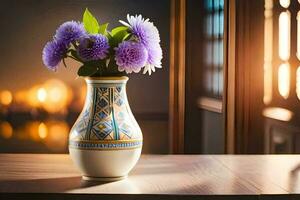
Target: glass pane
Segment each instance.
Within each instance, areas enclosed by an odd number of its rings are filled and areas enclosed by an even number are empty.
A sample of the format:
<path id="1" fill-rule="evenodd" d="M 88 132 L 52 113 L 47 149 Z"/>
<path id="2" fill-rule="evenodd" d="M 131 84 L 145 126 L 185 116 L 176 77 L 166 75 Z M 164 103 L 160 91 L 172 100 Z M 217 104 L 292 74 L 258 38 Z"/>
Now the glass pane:
<path id="1" fill-rule="evenodd" d="M 187 1 L 187 37 L 186 41 L 187 45 L 186 93 L 186 126 L 185 133 L 186 151 L 194 153 L 224 153 L 225 146 L 225 140 L 223 128 L 223 112 L 222 108 L 223 92 L 223 73 L 224 29 L 224 0 L 205 0 L 199 1 L 196 0 L 192 1 Z"/>

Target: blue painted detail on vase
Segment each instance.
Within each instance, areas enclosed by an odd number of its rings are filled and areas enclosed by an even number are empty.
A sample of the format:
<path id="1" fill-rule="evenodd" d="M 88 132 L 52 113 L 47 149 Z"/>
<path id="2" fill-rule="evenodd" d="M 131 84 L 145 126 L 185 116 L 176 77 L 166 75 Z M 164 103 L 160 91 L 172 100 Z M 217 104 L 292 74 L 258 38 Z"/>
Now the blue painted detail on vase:
<path id="1" fill-rule="evenodd" d="M 79 117 L 73 127 L 70 134 L 70 145 L 74 141 L 93 141 L 91 142 L 100 141 L 112 141 L 110 142 L 125 140 L 135 140 L 137 139 L 142 140 L 142 133 L 132 113 L 131 113 L 126 94 L 126 83 L 123 81 L 118 82 L 114 80 L 112 82 L 100 83 L 96 81 L 88 84 L 88 92 L 85 105 Z M 76 146 L 72 145 L 74 149 Z"/>

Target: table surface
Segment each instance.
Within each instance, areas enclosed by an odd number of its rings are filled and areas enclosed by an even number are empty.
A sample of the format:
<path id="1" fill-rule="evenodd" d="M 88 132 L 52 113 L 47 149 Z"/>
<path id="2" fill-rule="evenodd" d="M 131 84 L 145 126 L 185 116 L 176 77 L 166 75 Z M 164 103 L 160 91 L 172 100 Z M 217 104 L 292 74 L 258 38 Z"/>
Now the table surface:
<path id="1" fill-rule="evenodd" d="M 68 155 L 62 154 L 0 154 L 0 199 L 5 197 L 27 197 L 31 195 L 43 196 L 43 199 L 49 198 L 62 199 L 74 199 L 75 195 L 79 199 L 90 199 L 90 197 L 102 195 L 108 199 L 120 199 L 120 195 L 125 199 L 153 199 L 153 197 L 161 197 L 158 199 L 180 199 L 185 197 L 188 199 L 198 198 L 200 194 L 204 199 L 215 199 L 214 196 L 223 197 L 226 199 L 240 199 L 243 197 L 246 199 L 281 198 L 300 198 L 300 178 L 298 177 L 300 169 L 300 155 L 143 155 L 136 166 L 132 171 L 127 179 L 115 182 L 106 183 L 100 182 L 90 182 L 82 180 L 80 174 L 75 168 Z"/>

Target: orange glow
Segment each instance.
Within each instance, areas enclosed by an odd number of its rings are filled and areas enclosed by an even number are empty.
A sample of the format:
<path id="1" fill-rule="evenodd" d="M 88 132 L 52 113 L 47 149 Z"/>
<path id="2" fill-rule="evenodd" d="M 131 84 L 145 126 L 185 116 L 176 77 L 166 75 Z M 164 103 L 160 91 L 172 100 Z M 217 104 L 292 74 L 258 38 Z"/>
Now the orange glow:
<path id="1" fill-rule="evenodd" d="M 264 92 L 263 101 L 265 105 L 268 105 L 272 100 L 272 64 L 270 63 L 265 63 L 264 66 Z"/>
<path id="2" fill-rule="evenodd" d="M 9 123 L 5 121 L 6 122 L 1 122 L 0 125 L 0 133 L 3 138 L 8 139 L 12 137 L 13 133 L 13 129 L 10 123 Z"/>
<path id="3" fill-rule="evenodd" d="M 72 92 L 68 88 L 62 81 L 52 79 L 54 80 L 52 80 L 47 81 L 44 85 L 45 91 L 47 95 L 42 105 L 45 110 L 51 113 L 60 112 L 66 109 L 67 106 L 70 102 L 72 98 Z"/>
<path id="4" fill-rule="evenodd" d="M 26 97 L 26 103 L 31 107 L 37 108 L 39 107 L 44 108 L 47 112 L 52 113 L 56 113 L 58 112 L 63 113 L 66 109 L 72 99 L 73 95 L 72 91 L 65 85 L 62 81 L 54 79 L 51 79 L 46 82 L 41 86 L 35 86 L 33 87 L 27 92 Z M 24 94 L 23 92 L 18 92 L 18 102 L 22 102 Z"/>
<path id="5" fill-rule="evenodd" d="M 40 123 L 38 127 L 38 134 L 41 139 L 45 139 L 47 137 L 48 131 L 47 127 L 44 123 Z"/>
<path id="6" fill-rule="evenodd" d="M 25 127 L 25 131 L 24 132 L 29 134 L 30 138 L 34 141 L 40 141 L 40 137 L 38 133 L 39 133 L 39 128 L 40 122 L 36 121 L 31 122 L 27 123 Z M 28 137 L 27 135 L 24 139 L 28 138 Z"/>
<path id="7" fill-rule="evenodd" d="M 41 122 L 36 121 L 26 124 L 25 131 L 22 131 L 28 133 L 23 139 L 27 139 L 29 134 L 30 139 L 37 142 L 42 141 L 47 147 L 48 148 L 54 151 L 60 151 L 64 150 L 67 146 L 68 137 L 69 131 L 69 127 L 66 122 L 60 121 L 51 121 Z"/>
<path id="8" fill-rule="evenodd" d="M 38 107 L 40 106 L 40 102 L 38 98 L 38 91 L 40 87 L 36 86 L 32 87 L 27 93 L 27 104 L 32 107 Z"/>
<path id="9" fill-rule="evenodd" d="M 278 73 L 278 90 L 281 96 L 286 99 L 288 98 L 290 90 L 290 67 L 289 63 L 284 63 L 279 66 Z"/>
<path id="10" fill-rule="evenodd" d="M 300 11 L 298 11 L 297 16 L 297 52 L 296 54 L 299 61 L 300 59 Z"/>
<path id="11" fill-rule="evenodd" d="M 265 105 L 268 105 L 272 100 L 272 73 L 273 46 L 273 10 L 272 12 L 273 6 L 273 0 L 265 0 L 265 10 L 264 17 L 265 15 L 264 26 L 264 67 L 263 65 L 264 73 L 264 92 L 263 101 Z"/>
<path id="12" fill-rule="evenodd" d="M 0 102 L 1 104 L 6 106 L 10 105 L 13 99 L 11 92 L 7 90 L 5 90 L 1 92 L 0 95 Z"/>
<path id="13" fill-rule="evenodd" d="M 14 96 L 15 96 L 15 99 L 16 103 L 21 104 L 26 104 L 27 102 L 27 94 L 25 90 L 21 90 L 21 91 L 16 92 Z"/>
<path id="14" fill-rule="evenodd" d="M 296 74 L 296 93 L 299 100 L 300 100 L 300 65 L 297 69 Z"/>
<path id="15" fill-rule="evenodd" d="M 271 108 L 266 108 L 264 109 L 262 115 L 263 113 L 263 116 L 274 119 L 282 121 L 290 121 L 293 115 L 293 111 L 292 113 L 290 110 L 278 107 L 269 107 Z"/>
<path id="16" fill-rule="evenodd" d="M 37 98 L 40 102 L 44 102 L 45 101 L 47 97 L 47 93 L 45 89 L 43 88 L 39 88 L 37 91 Z"/>
<path id="17" fill-rule="evenodd" d="M 82 106 L 85 102 L 86 97 L 87 93 L 87 89 L 86 85 L 85 85 L 81 87 L 80 92 L 80 103 Z"/>
<path id="18" fill-rule="evenodd" d="M 64 122 L 60 121 L 50 121 L 45 123 L 47 127 L 48 133 L 48 134 L 44 141 L 47 147 L 52 150 L 55 151 L 60 151 L 65 150 L 66 146 L 67 148 L 67 143 L 68 139 L 69 129 L 68 125 Z"/>
<path id="19" fill-rule="evenodd" d="M 279 0 L 281 6 L 285 8 L 288 8 L 290 4 L 290 0 Z"/>
<path id="20" fill-rule="evenodd" d="M 279 17 L 279 55 L 280 59 L 287 62 L 290 56 L 290 32 L 291 32 L 290 28 L 291 20 L 291 16 L 289 11 L 281 12 L 281 13 Z"/>

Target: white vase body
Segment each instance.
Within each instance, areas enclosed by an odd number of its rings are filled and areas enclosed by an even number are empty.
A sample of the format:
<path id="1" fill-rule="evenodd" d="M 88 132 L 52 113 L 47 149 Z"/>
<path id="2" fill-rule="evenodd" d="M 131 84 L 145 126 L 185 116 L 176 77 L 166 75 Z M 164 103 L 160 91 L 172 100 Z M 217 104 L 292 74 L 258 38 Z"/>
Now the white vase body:
<path id="1" fill-rule="evenodd" d="M 87 87 L 87 94 L 84 107 L 80 115 L 71 130 L 69 138 L 69 150 L 72 160 L 81 172 L 84 179 L 93 180 L 101 180 L 108 181 L 121 179 L 127 176 L 130 171 L 136 164 L 140 156 L 142 148 L 142 143 L 143 139 L 141 130 L 132 113 L 127 98 L 126 89 L 127 77 L 104 77 L 102 78 L 90 78 L 86 79 Z"/>

